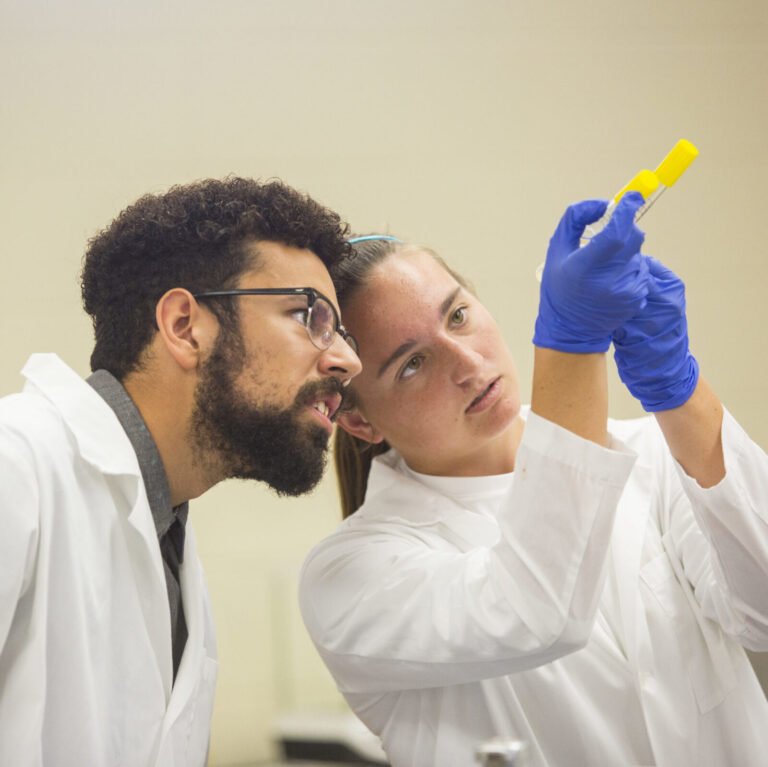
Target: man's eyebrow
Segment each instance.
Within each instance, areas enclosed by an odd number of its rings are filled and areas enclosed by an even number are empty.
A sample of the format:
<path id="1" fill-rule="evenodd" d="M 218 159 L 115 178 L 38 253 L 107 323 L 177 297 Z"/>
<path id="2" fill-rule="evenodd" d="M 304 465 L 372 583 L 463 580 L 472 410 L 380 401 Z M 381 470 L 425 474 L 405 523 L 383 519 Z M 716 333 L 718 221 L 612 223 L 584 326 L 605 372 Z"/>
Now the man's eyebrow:
<path id="1" fill-rule="evenodd" d="M 382 363 L 377 374 L 377 378 L 380 378 L 386 371 L 397 359 L 405 354 L 417 344 L 416 340 L 409 339 L 396 348 L 392 354 Z M 441 319 L 447 314 L 456 298 L 463 288 L 460 284 L 441 304 L 439 310 Z"/>

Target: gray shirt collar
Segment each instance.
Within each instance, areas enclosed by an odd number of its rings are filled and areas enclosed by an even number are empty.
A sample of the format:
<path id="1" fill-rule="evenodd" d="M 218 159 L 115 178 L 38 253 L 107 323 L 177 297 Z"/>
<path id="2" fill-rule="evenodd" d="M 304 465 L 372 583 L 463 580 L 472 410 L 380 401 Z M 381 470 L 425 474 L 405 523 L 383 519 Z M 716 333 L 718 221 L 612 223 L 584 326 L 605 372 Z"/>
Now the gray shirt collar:
<path id="1" fill-rule="evenodd" d="M 170 491 L 164 466 L 155 442 L 138 409 L 122 385 L 112 374 L 105 370 L 97 370 L 86 380 L 113 410 L 126 433 L 136 453 L 158 536 L 160 540 L 178 518 L 182 528 L 186 522 L 188 511 L 188 503 L 184 502 L 174 509 L 171 505 Z M 178 552 L 180 561 L 182 552 Z"/>

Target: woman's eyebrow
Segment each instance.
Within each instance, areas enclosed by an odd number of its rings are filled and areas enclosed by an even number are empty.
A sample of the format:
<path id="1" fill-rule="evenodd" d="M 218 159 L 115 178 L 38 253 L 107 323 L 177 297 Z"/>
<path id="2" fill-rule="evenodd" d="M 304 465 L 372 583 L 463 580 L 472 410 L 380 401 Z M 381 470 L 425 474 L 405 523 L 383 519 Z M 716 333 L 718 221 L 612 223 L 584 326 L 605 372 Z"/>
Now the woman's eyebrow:
<path id="1" fill-rule="evenodd" d="M 462 286 L 458 285 L 451 293 L 442 303 L 440 307 L 440 318 L 442 319 L 447 314 L 451 307 L 457 296 L 462 290 Z"/>
<path id="2" fill-rule="evenodd" d="M 417 344 L 417 340 L 409 339 L 398 346 L 390 356 L 382 363 L 377 374 L 377 378 L 381 377 L 391 365 L 395 361 L 406 353 Z M 459 284 L 441 304 L 439 310 L 440 319 L 444 318 L 449 311 L 458 294 L 463 289 Z"/>
<path id="3" fill-rule="evenodd" d="M 410 339 L 396 348 L 394 352 L 388 357 L 380 367 L 376 378 L 380 378 L 391 365 L 394 362 L 401 356 L 406 353 L 418 343 L 414 340 Z"/>

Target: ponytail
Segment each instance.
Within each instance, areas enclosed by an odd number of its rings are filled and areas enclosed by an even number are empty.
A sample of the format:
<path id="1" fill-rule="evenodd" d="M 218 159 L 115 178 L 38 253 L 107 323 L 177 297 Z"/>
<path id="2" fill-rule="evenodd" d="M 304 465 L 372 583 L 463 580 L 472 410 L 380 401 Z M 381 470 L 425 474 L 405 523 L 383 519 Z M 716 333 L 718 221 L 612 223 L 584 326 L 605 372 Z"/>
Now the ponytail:
<path id="1" fill-rule="evenodd" d="M 390 447 L 385 441 L 375 444 L 370 443 L 353 436 L 337 426 L 334 444 L 334 461 L 342 508 L 342 515 L 345 519 L 356 511 L 362 504 L 365 498 L 371 465 L 373 458 L 387 451 Z"/>

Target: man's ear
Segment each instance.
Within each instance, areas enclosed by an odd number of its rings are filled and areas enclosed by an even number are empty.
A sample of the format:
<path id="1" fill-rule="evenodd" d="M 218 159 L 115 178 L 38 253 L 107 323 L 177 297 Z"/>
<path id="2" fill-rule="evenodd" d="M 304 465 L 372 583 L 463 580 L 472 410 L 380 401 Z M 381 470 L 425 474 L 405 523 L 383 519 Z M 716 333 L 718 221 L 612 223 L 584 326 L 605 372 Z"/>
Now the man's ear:
<path id="1" fill-rule="evenodd" d="M 353 436 L 370 443 L 377 444 L 384 440 L 384 436 L 370 423 L 365 418 L 356 407 L 353 409 L 340 413 L 337 420 L 339 427 Z"/>
<path id="2" fill-rule="evenodd" d="M 157 302 L 155 315 L 159 335 L 167 351 L 180 367 L 186 370 L 190 370 L 199 365 L 201 345 L 214 338 L 218 330 L 217 323 L 202 312 L 200 306 L 190 292 L 182 288 L 173 288 L 165 293 Z"/>

